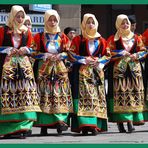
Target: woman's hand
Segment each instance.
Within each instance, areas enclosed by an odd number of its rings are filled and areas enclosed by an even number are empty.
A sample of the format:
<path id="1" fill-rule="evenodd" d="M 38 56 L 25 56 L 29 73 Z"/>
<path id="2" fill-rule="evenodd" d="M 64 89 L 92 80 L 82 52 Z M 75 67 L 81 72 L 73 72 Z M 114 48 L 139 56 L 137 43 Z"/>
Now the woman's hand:
<path id="1" fill-rule="evenodd" d="M 18 49 L 14 48 L 10 51 L 9 56 L 18 55 Z"/>
<path id="2" fill-rule="evenodd" d="M 137 59 L 137 55 L 135 54 L 131 54 L 130 57 L 132 61 L 136 60 Z"/>
<path id="3" fill-rule="evenodd" d="M 52 61 L 57 61 L 57 55 L 53 54 L 52 54 L 49 59 Z"/>
<path id="4" fill-rule="evenodd" d="M 57 61 L 61 60 L 61 54 L 60 53 L 55 56 L 56 60 L 59 60 Z"/>
<path id="5" fill-rule="evenodd" d="M 44 54 L 44 61 L 49 60 L 53 61 L 57 61 L 58 57 L 57 54 L 45 53 Z"/>
<path id="6" fill-rule="evenodd" d="M 87 57 L 85 60 L 86 64 L 90 65 L 94 65 L 96 62 L 96 60 L 91 57 Z"/>
<path id="7" fill-rule="evenodd" d="M 44 53 L 43 61 L 44 60 L 45 62 L 48 58 L 49 60 L 51 56 L 51 54 L 47 52 L 48 53 Z"/>
<path id="8" fill-rule="evenodd" d="M 22 56 L 28 53 L 26 48 L 25 47 L 21 47 L 18 51 L 18 55 Z"/>
<path id="9" fill-rule="evenodd" d="M 130 56 L 130 53 L 127 51 L 125 50 L 122 52 L 123 56 Z"/>
<path id="10" fill-rule="evenodd" d="M 44 56 L 44 60 L 58 61 L 61 60 L 61 54 L 60 53 L 58 54 L 45 53 Z"/>

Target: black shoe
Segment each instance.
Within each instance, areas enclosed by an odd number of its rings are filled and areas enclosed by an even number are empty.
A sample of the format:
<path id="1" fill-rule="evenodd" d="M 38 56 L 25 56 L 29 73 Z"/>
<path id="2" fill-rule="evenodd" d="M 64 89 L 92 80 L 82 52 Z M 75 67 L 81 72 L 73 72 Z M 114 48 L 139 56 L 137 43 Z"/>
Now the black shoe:
<path id="1" fill-rule="evenodd" d="M 6 134 L 8 135 L 5 135 L 1 138 L 4 139 L 11 139 L 12 137 L 11 136 L 13 135 L 9 134 Z"/>
<path id="2" fill-rule="evenodd" d="M 82 130 L 82 134 L 83 136 L 87 136 L 88 135 L 88 131 Z"/>
<path id="3" fill-rule="evenodd" d="M 58 123 L 57 126 L 57 131 L 58 135 L 61 135 L 62 133 L 62 131 L 66 131 L 68 129 L 68 125 L 67 125 L 63 123 Z"/>
<path id="4" fill-rule="evenodd" d="M 26 139 L 27 135 L 26 132 L 22 132 L 24 133 L 20 133 L 19 136 L 20 139 Z"/>
<path id="5" fill-rule="evenodd" d="M 134 128 L 132 123 L 131 122 L 127 122 L 128 132 L 129 133 L 131 133 L 135 131 L 135 128 Z"/>
<path id="6" fill-rule="evenodd" d="M 29 130 L 22 133 L 27 137 L 31 136 L 32 132 L 32 130 Z"/>
<path id="7" fill-rule="evenodd" d="M 134 126 L 140 126 L 145 124 L 145 122 L 136 122 L 138 123 L 133 123 Z"/>
<path id="8" fill-rule="evenodd" d="M 44 136 L 48 135 L 47 130 L 47 128 L 45 127 L 41 127 L 41 130 L 40 135 Z"/>
<path id="9" fill-rule="evenodd" d="M 117 123 L 118 129 L 120 133 L 126 133 L 126 131 L 124 127 L 123 123 Z"/>
<path id="10" fill-rule="evenodd" d="M 60 129 L 62 131 L 66 131 L 68 129 L 68 125 L 67 125 L 63 123 L 58 123 L 57 125 L 57 129 Z"/>
<path id="11" fill-rule="evenodd" d="M 88 129 L 89 131 L 88 127 L 83 127 L 82 130 L 82 135 L 87 136 L 88 134 Z"/>
<path id="12" fill-rule="evenodd" d="M 91 129 L 92 135 L 96 136 L 98 133 L 98 132 L 96 128 L 92 128 L 94 129 Z"/>
<path id="13" fill-rule="evenodd" d="M 12 133 L 12 137 L 15 137 L 21 139 L 26 139 L 27 135 L 27 132 L 29 131 L 23 131 L 21 132 L 17 132 L 13 134 Z"/>
<path id="14" fill-rule="evenodd" d="M 57 128 L 57 132 L 59 136 L 60 135 L 62 134 L 62 130 L 59 128 Z"/>

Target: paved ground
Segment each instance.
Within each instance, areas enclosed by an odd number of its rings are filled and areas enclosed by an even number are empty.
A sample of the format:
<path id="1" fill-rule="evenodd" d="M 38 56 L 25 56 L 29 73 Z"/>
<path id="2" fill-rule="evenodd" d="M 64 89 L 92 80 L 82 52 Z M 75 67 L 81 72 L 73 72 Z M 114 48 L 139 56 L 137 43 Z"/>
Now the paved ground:
<path id="1" fill-rule="evenodd" d="M 40 128 L 33 128 L 32 131 L 32 136 L 28 137 L 26 138 L 28 139 L 19 139 L 15 138 L 11 139 L 0 139 L 0 142 L 1 144 L 6 143 L 6 144 L 13 143 L 17 143 L 34 144 L 38 144 L 36 143 L 43 144 L 81 144 L 85 143 L 102 144 L 144 144 L 148 143 L 148 123 L 142 126 L 138 126 L 134 128 L 136 128 L 136 132 L 131 134 L 127 133 L 119 133 L 117 129 L 116 124 L 109 123 L 109 125 L 108 132 L 106 132 L 99 134 L 96 136 L 90 136 L 92 135 L 86 136 L 82 136 L 81 134 L 73 133 L 70 132 L 70 128 L 68 131 L 65 132 L 64 131 L 62 136 L 58 136 L 55 129 L 48 129 L 48 136 L 41 136 L 39 135 L 40 131 Z"/>

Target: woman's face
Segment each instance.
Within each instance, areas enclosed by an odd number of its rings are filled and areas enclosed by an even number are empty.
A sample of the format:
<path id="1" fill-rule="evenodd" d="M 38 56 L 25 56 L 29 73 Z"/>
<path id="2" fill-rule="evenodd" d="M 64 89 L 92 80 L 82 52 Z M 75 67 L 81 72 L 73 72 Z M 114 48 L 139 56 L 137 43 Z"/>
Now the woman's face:
<path id="1" fill-rule="evenodd" d="M 16 23 L 17 22 L 19 24 L 23 23 L 25 16 L 24 17 L 24 12 L 20 11 L 18 12 L 16 13 L 18 14 L 16 14 L 14 19 Z"/>
<path id="2" fill-rule="evenodd" d="M 24 24 L 27 28 L 31 28 L 31 24 L 29 20 L 26 20 L 24 23 Z"/>
<path id="3" fill-rule="evenodd" d="M 86 28 L 93 29 L 94 29 L 95 25 L 95 23 L 93 19 L 94 18 L 89 17 L 91 18 L 88 18 L 87 22 L 86 20 Z"/>
<path id="4" fill-rule="evenodd" d="M 124 19 L 122 22 L 120 27 L 123 29 L 125 29 L 125 30 L 129 28 L 129 24 L 127 20 L 128 19 Z"/>
<path id="5" fill-rule="evenodd" d="M 53 16 L 50 16 L 47 22 L 47 25 L 51 27 L 55 27 L 56 26 L 58 22 L 55 16 L 51 15 Z"/>
<path id="6" fill-rule="evenodd" d="M 76 36 L 76 32 L 74 31 L 70 31 L 67 35 L 70 40 L 71 40 Z"/>

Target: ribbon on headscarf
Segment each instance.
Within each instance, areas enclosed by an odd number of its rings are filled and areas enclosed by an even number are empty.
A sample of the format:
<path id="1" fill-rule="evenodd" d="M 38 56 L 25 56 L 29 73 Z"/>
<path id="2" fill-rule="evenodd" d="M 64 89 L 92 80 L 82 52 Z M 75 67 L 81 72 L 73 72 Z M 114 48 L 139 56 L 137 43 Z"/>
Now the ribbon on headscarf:
<path id="1" fill-rule="evenodd" d="M 39 53 L 33 57 L 36 59 L 38 59 L 43 60 L 45 56 L 46 53 Z M 63 60 L 68 58 L 68 57 L 67 53 L 63 52 L 61 54 L 60 52 L 61 60 Z M 48 51 L 48 53 L 49 53 L 49 52 Z"/>
<path id="2" fill-rule="evenodd" d="M 148 51 L 142 51 L 137 53 L 138 57 L 137 59 L 141 61 L 147 56 L 148 52 Z"/>
<path id="3" fill-rule="evenodd" d="M 13 47 L 1 46 L 0 49 L 0 53 L 3 54 L 8 54 L 12 48 Z"/>
<path id="4" fill-rule="evenodd" d="M 7 46 L 9 47 L 5 46 L 1 46 L 0 49 L 0 54 L 9 54 L 11 50 L 13 50 L 14 47 L 11 47 Z M 37 51 L 32 48 L 27 48 L 28 51 L 26 55 L 30 55 L 34 53 L 37 53 L 35 52 Z"/>
<path id="5" fill-rule="evenodd" d="M 121 57 L 122 57 L 119 62 L 118 65 L 118 66 L 121 72 L 122 71 L 124 73 L 125 73 L 127 68 L 129 67 L 129 69 L 133 77 L 136 77 L 137 70 L 135 69 L 137 62 L 139 62 L 143 60 L 146 56 L 147 52 L 145 51 L 143 51 L 135 53 L 137 56 L 137 57 L 136 61 L 132 61 L 132 59 L 128 56 L 124 57 L 126 56 L 123 55 L 124 49 L 119 49 L 121 50 L 112 50 L 111 53 L 112 55 L 111 60 L 114 60 L 112 61 L 119 59 Z"/>
<path id="6" fill-rule="evenodd" d="M 111 53 L 112 55 L 111 60 L 113 60 L 113 61 L 119 58 L 124 56 L 124 49 L 119 49 L 121 50 L 112 50 Z M 137 56 L 137 60 L 141 60 L 140 61 L 144 59 L 146 57 L 147 53 L 147 51 L 142 51 L 135 53 Z"/>
<path id="7" fill-rule="evenodd" d="M 74 52 L 70 51 L 69 50 L 68 55 L 73 63 L 78 64 L 86 64 L 85 61 L 86 57 L 84 56 L 76 55 Z M 104 57 L 101 58 L 100 59 L 99 57 L 98 62 L 104 65 L 108 63 L 109 61 L 109 59 L 107 59 Z M 94 58 L 93 56 L 92 58 Z"/>
<path id="8" fill-rule="evenodd" d="M 119 49 L 121 50 L 112 50 L 111 53 L 112 55 L 111 59 L 114 60 L 118 59 L 119 58 L 125 56 L 123 55 L 124 49 Z"/>

